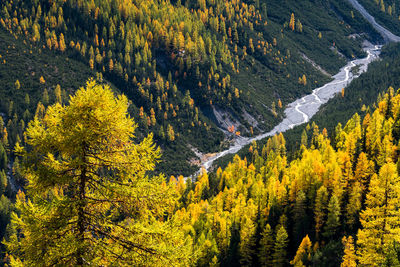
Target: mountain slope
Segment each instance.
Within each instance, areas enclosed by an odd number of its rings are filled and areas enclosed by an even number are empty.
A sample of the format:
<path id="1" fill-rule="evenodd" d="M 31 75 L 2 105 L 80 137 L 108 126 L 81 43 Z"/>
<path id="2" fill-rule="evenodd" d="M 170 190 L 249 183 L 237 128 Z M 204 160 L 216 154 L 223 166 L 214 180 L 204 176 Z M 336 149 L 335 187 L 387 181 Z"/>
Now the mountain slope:
<path id="1" fill-rule="evenodd" d="M 137 119 L 141 129 L 140 136 L 153 132 L 158 143 L 164 150 L 163 170 L 171 174 L 189 174 L 195 169 L 196 155 L 188 147 L 189 143 L 202 153 L 213 152 L 224 146 L 224 135 L 217 127 L 231 130 L 230 136 L 249 135 L 271 128 L 281 119 L 286 104 L 326 82 L 345 62 L 345 57 L 364 56 L 360 46 L 364 38 L 378 40 L 379 36 L 350 5 L 334 0 L 312 3 L 305 1 L 162 1 L 90 1 L 74 0 L 49 2 L 50 1 L 2 1 L 1 6 L 1 26 L 33 47 L 44 49 L 61 57 L 83 62 L 93 74 L 97 72 L 132 100 L 131 114 Z M 33 99 L 38 99 L 39 92 L 31 91 Z M 175 151 L 185 152 L 174 156 Z"/>
<path id="2" fill-rule="evenodd" d="M 307 266 L 339 266 L 348 246 L 347 237 L 355 238 L 351 245 L 354 253 L 350 255 L 352 262 L 358 262 L 368 265 L 398 262 L 397 248 L 400 214 L 397 209 L 400 197 L 400 183 L 398 171 L 400 96 L 390 89 L 382 97 L 375 110 L 371 110 L 363 116 L 356 114 L 343 126 L 338 125 L 335 136 L 331 142 L 325 130 L 320 131 L 317 125 L 308 130 L 310 138 L 301 137 L 301 146 L 293 160 L 287 158 L 284 138 L 282 134 L 274 136 L 263 147 L 253 143 L 246 158 L 235 157 L 226 167 L 212 174 L 202 173 L 194 186 L 189 184 L 183 196 L 183 208 L 176 213 L 187 223 L 188 232 L 196 241 L 196 247 L 202 251 L 198 265 L 205 266 L 207 262 L 217 262 L 222 266 L 273 266 L 279 262 L 284 266 L 298 261 Z M 382 243 L 373 242 L 380 236 L 384 236 Z M 179 182 L 176 188 L 182 188 Z"/>
<path id="3" fill-rule="evenodd" d="M 365 8 L 376 20 L 379 23 L 386 27 L 396 35 L 400 36 L 400 22 L 399 18 L 400 14 L 400 2 L 397 0 L 373 1 L 375 0 L 358 0 L 360 4 L 362 4 Z"/>
<path id="4" fill-rule="evenodd" d="M 387 42 L 398 42 L 400 41 L 400 37 L 397 36 L 392 33 L 385 28 L 381 24 L 377 23 L 374 17 L 369 14 L 369 12 L 365 10 L 365 9 L 362 5 L 361 6 L 357 0 L 349 0 L 349 1 L 353 6 L 355 8 L 363 15 L 366 20 L 379 32 L 385 40 Z M 386 22 L 383 23 L 387 24 Z M 392 11 L 389 12 L 392 13 Z M 391 22 L 393 21 L 388 21 Z"/>

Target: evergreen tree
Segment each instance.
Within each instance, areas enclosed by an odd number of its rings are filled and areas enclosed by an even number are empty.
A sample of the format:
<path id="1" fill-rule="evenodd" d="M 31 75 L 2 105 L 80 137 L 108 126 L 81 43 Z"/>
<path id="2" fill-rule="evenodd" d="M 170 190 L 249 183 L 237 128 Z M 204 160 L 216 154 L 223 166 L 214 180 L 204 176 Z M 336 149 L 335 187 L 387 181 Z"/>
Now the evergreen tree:
<path id="1" fill-rule="evenodd" d="M 269 224 L 266 224 L 266 225 L 262 233 L 262 237 L 260 241 L 259 251 L 258 256 L 260 265 L 264 267 L 267 267 L 272 266 L 272 254 L 274 245 L 273 232 Z"/>
<path id="2" fill-rule="evenodd" d="M 306 213 L 306 196 L 304 192 L 303 191 L 299 191 L 297 195 L 296 200 L 293 211 L 294 226 L 293 227 L 294 242 L 298 244 L 299 243 L 300 243 L 302 237 L 306 235 L 307 228 L 308 222 L 308 217 Z"/>
<path id="3" fill-rule="evenodd" d="M 2 143 L 0 141 L 0 170 L 5 170 L 7 167 L 7 161 L 8 163 L 7 155 L 6 151 Z"/>
<path id="4" fill-rule="evenodd" d="M 314 214 L 315 218 L 315 225 L 316 237 L 318 241 L 319 239 L 319 235 L 325 222 L 326 218 L 326 211 L 328 203 L 328 193 L 327 189 L 323 186 L 322 186 L 318 189 L 315 202 Z"/>
<path id="5" fill-rule="evenodd" d="M 255 244 L 255 237 L 256 227 L 252 220 L 249 217 L 245 215 L 241 224 L 239 250 L 241 258 L 240 261 L 241 266 L 251 266 L 252 264 L 253 257 Z"/>
<path id="6" fill-rule="evenodd" d="M 0 170 L 0 195 L 4 194 L 6 190 L 8 181 L 6 174 L 4 170 Z"/>
<path id="7" fill-rule="evenodd" d="M 334 195 L 332 195 L 329 202 L 328 207 L 328 212 L 326 224 L 324 230 L 323 236 L 329 239 L 335 237 L 337 233 L 338 229 L 340 225 L 340 214 L 341 216 L 340 208 L 340 204 L 338 198 Z"/>
<path id="8" fill-rule="evenodd" d="M 49 97 L 47 89 L 44 89 L 42 97 L 42 101 L 44 105 L 50 104 L 49 103 Z"/>
<path id="9" fill-rule="evenodd" d="M 288 261 L 287 262 L 286 256 L 287 258 L 287 246 L 289 241 L 288 239 L 288 235 L 284 227 L 282 225 L 278 230 L 276 235 L 275 242 L 273 257 L 273 266 L 277 267 L 281 267 L 286 266 Z"/>

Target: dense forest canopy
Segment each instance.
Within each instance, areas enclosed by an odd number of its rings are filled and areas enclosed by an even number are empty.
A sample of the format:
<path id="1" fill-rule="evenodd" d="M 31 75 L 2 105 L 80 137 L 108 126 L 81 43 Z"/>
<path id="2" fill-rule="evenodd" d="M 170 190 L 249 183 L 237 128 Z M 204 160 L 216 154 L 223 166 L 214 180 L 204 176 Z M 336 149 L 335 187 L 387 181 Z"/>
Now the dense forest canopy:
<path id="1" fill-rule="evenodd" d="M 223 266 L 242 265 L 285 266 L 289 263 L 294 264 L 339 266 L 343 260 L 343 266 L 354 266 L 357 262 L 362 266 L 395 266 L 398 261 L 398 236 L 400 216 L 398 204 L 400 195 L 398 170 L 399 112 L 399 95 L 395 94 L 393 87 L 389 89 L 375 110 L 368 112 L 361 118 L 357 113 L 344 125 L 337 125 L 332 143 L 325 129 L 321 130 L 314 124 L 301 138 L 301 147 L 295 160 L 288 162 L 285 147 L 285 141 L 282 134 L 272 137 L 263 148 L 253 144 L 250 148 L 251 157 L 242 159 L 237 156 L 224 170 L 220 169 L 214 174 L 209 176 L 205 173 L 198 177 L 193 189 L 189 191 L 183 200 L 185 207 L 178 212 L 191 226 L 191 233 L 199 246 L 207 246 L 199 260 L 202 265 L 215 259 Z"/>
<path id="2" fill-rule="evenodd" d="M 4 265 L 15 266 L 292 266 L 400 266 L 400 164 L 399 160 L 400 114 L 399 45 L 390 45 L 382 49 L 381 59 L 371 64 L 369 69 L 320 110 L 314 121 L 285 134 L 281 133 L 260 142 L 254 142 L 209 173 L 204 169 L 191 176 L 200 166 L 200 158 L 229 147 L 231 141 L 242 136 L 253 136 L 270 129 L 280 121 L 288 104 L 329 81 L 351 59 L 364 57 L 363 42 L 380 43 L 383 37 L 345 0 L 311 1 L 287 0 L 8 0 L 0 2 L 0 160 L 0 249 Z M 359 0 L 361 4 L 384 26 L 400 36 L 399 0 Z"/>
<path id="3" fill-rule="evenodd" d="M 81 89 L 70 101 L 70 105 L 63 107 L 58 104 L 48 108 L 43 117 L 37 117 L 29 125 L 26 132 L 27 144 L 31 149 L 25 149 L 17 145 L 16 152 L 21 153 L 28 194 L 19 193 L 16 205 L 17 213 L 13 213 L 12 220 L 5 242 L 10 254 L 9 260 L 12 265 L 26 263 L 50 264 L 53 260 L 67 263 L 83 255 L 94 262 L 106 262 L 114 257 L 122 262 L 139 261 L 136 256 L 124 253 L 125 257 L 119 257 L 113 253 L 126 250 L 135 253 L 128 245 L 149 240 L 143 237 L 144 233 L 159 235 L 161 231 L 171 231 L 159 236 L 168 238 L 166 242 L 175 242 L 172 233 L 178 241 L 188 240 L 188 255 L 181 246 L 179 254 L 158 242 L 154 244 L 143 243 L 158 253 L 172 253 L 174 257 L 185 257 L 200 266 L 215 265 L 260 265 L 264 266 L 311 265 L 354 266 L 356 262 L 363 266 L 374 264 L 392 266 L 398 262 L 398 236 L 400 217 L 399 206 L 400 200 L 398 145 L 400 134 L 400 96 L 390 87 L 375 110 L 362 117 L 356 114 L 344 125 L 337 125 L 333 143 L 328 137 L 327 131 L 314 124 L 301 139 L 302 143 L 297 158 L 289 162 L 286 155 L 285 142 L 282 134 L 274 136 L 261 148 L 255 142 L 250 148 L 251 158 L 236 158 L 223 170 L 219 168 L 215 174 L 201 173 L 194 184 L 182 177 L 171 177 L 168 184 L 159 179 L 143 176 L 146 170 L 151 169 L 158 152 L 151 147 L 149 141 L 136 145 L 130 142 L 134 128 L 132 120 L 126 117 L 126 98 L 120 97 L 115 101 L 110 91 L 98 94 L 104 88 L 89 81 L 86 89 Z M 88 246 L 73 245 L 79 240 L 79 232 L 68 229 L 79 225 L 81 207 L 85 212 L 85 227 L 84 236 Z M 147 258 L 142 255 L 144 263 L 157 266 L 162 258 Z M 111 237 L 113 246 L 105 245 L 114 252 L 101 251 L 102 243 Z M 82 177 L 86 172 L 88 185 L 81 200 Z M 67 126 L 70 119 L 83 122 L 72 128 Z M 103 255 L 96 256 L 90 252 L 94 244 Z M 64 231 L 71 233 L 62 239 L 55 237 Z M 143 233 L 136 236 L 129 232 L 139 228 Z M 60 242 L 53 253 L 49 243 Z M 65 216 L 65 209 L 73 211 L 71 219 Z M 167 225 L 170 219 L 177 228 L 173 230 Z M 115 115 L 114 123 L 104 119 Z M 144 158 L 149 161 L 148 167 L 143 166 Z M 97 231 L 103 231 L 100 238 L 95 236 Z M 174 258 L 185 265 L 181 258 Z M 95 222 L 86 216 L 94 216 Z M 38 162 L 37 157 L 44 157 Z M 122 112 L 108 113 L 117 110 Z"/>

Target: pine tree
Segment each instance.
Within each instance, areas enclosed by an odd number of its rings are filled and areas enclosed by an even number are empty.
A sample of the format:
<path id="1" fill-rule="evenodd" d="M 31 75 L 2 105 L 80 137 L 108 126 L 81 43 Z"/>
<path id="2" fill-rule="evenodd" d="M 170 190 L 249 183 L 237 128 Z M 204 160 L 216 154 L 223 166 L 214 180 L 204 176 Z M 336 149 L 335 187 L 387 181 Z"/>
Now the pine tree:
<path id="1" fill-rule="evenodd" d="M 169 124 L 168 123 L 167 132 L 169 141 L 171 141 L 171 142 L 175 141 L 175 133 L 172 126 Z"/>
<path id="2" fill-rule="evenodd" d="M 293 213 L 294 224 L 293 229 L 294 243 L 295 241 L 298 245 L 298 242 L 300 242 L 301 238 L 305 236 L 307 230 L 308 218 L 306 212 L 307 199 L 305 194 L 303 191 L 299 191 L 296 197 L 296 201 L 294 206 Z"/>
<path id="3" fill-rule="evenodd" d="M 398 242 L 392 242 L 388 244 L 385 249 L 385 259 L 384 266 L 400 266 L 400 262 L 399 251 L 400 251 L 399 244 Z"/>
<path id="4" fill-rule="evenodd" d="M 33 34 L 33 41 L 35 42 L 39 42 L 40 40 L 40 36 L 39 27 L 37 23 L 35 22 L 32 28 Z"/>
<path id="5" fill-rule="evenodd" d="M 327 187 L 322 186 L 318 189 L 315 202 L 314 214 L 315 218 L 315 225 L 316 237 L 318 241 L 319 239 L 319 235 L 325 222 L 326 218 L 326 211 L 328 203 L 328 192 L 326 188 Z"/>
<path id="6" fill-rule="evenodd" d="M 47 89 L 45 88 L 43 92 L 42 99 L 43 104 L 45 105 L 49 104 L 49 97 Z"/>
<path id="7" fill-rule="evenodd" d="M 276 106 L 275 102 L 273 100 L 271 107 L 271 111 L 274 116 L 277 117 Z"/>
<path id="8" fill-rule="evenodd" d="M 28 107 L 30 104 L 30 99 L 29 94 L 25 94 L 25 105 Z"/>
<path id="9" fill-rule="evenodd" d="M 264 229 L 262 233 L 262 237 L 261 237 L 258 256 L 260 265 L 264 267 L 272 266 L 272 254 L 274 245 L 273 232 L 269 224 L 267 224 Z"/>
<path id="10" fill-rule="evenodd" d="M 305 87 L 307 84 L 307 79 L 305 74 L 303 74 L 302 79 L 302 83 Z"/>
<path id="11" fill-rule="evenodd" d="M 8 181 L 7 176 L 4 170 L 0 170 L 0 195 L 3 195 L 5 193 L 7 186 Z"/>
<path id="12" fill-rule="evenodd" d="M 340 225 L 340 214 L 341 216 L 340 208 L 340 204 L 338 199 L 336 195 L 332 195 L 329 202 L 328 207 L 328 212 L 326 224 L 325 224 L 323 236 L 329 239 L 335 237 L 335 236 Z"/>
<path id="13" fill-rule="evenodd" d="M 287 261 L 286 257 L 287 255 L 288 235 L 284 227 L 282 225 L 277 232 L 275 242 L 273 257 L 273 266 L 277 267 L 281 267 L 286 266 L 288 261 Z"/>
<path id="14" fill-rule="evenodd" d="M 370 178 L 374 171 L 373 164 L 369 159 L 368 161 L 367 154 L 363 152 L 361 152 L 357 160 L 356 168 L 354 174 L 354 179 L 362 185 L 363 192 L 366 188 L 369 183 Z"/>
<path id="15" fill-rule="evenodd" d="M 114 68 L 114 64 L 112 59 L 110 57 L 109 64 L 109 71 L 112 72 Z"/>
<path id="16" fill-rule="evenodd" d="M 301 135 L 301 145 L 305 147 L 309 146 L 308 145 L 308 138 L 307 133 L 305 129 L 303 129 L 303 131 Z"/>
<path id="17" fill-rule="evenodd" d="M 37 118 L 30 123 L 26 131 L 27 148 L 16 145 L 16 153 L 22 155 L 28 184 L 27 195 L 21 191 L 17 197 L 16 206 L 19 212 L 12 215 L 12 222 L 16 227 L 18 235 L 5 242 L 10 258 L 11 265 L 43 266 L 60 265 L 73 265 L 77 266 L 90 265 L 111 265 L 117 262 L 123 265 L 161 266 L 167 264 L 188 266 L 190 259 L 190 243 L 173 219 L 166 212 L 174 205 L 176 197 L 173 189 L 163 184 L 164 176 L 147 178 L 146 173 L 154 169 L 154 165 L 159 157 L 159 150 L 154 148 L 151 135 L 137 145 L 133 140 L 136 124 L 127 114 L 128 100 L 124 95 L 116 98 L 108 86 L 97 85 L 94 81 L 89 81 L 85 88 L 80 88 L 65 107 L 56 104 L 48 108 L 43 119 Z"/>
<path id="18" fill-rule="evenodd" d="M 0 170 L 5 170 L 7 168 L 7 164 L 8 160 L 6 150 L 5 150 L 3 145 L 0 140 Z"/>
<path id="19" fill-rule="evenodd" d="M 240 235 L 239 251 L 241 256 L 240 261 L 241 266 L 251 266 L 254 252 L 256 227 L 254 223 L 251 219 L 251 218 L 245 215 L 241 224 Z"/>
<path id="20" fill-rule="evenodd" d="M 298 19 L 297 18 L 296 25 L 296 31 L 302 33 L 303 31 L 303 26 L 300 20 Z"/>

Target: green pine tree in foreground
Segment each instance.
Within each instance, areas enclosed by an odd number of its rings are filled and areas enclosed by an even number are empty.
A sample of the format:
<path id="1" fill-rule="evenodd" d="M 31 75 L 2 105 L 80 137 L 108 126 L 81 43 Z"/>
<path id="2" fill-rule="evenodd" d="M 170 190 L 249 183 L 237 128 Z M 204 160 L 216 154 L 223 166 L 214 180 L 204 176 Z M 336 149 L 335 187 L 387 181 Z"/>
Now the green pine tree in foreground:
<path id="1" fill-rule="evenodd" d="M 151 135 L 138 144 L 133 142 L 136 125 L 127 113 L 128 99 L 124 96 L 115 97 L 108 86 L 99 85 L 90 80 L 85 88 L 81 88 L 70 99 L 68 106 L 63 106 L 58 103 L 48 108 L 43 118 L 36 117 L 29 125 L 25 134 L 27 147 L 16 146 L 16 151 L 23 159 L 27 182 L 26 193 L 19 192 L 16 203 L 18 213 L 12 214 L 12 225 L 18 231 L 5 242 L 9 255 L 8 259 L 11 266 L 80 266 L 84 265 L 105 266 L 114 265 L 160 266 L 164 264 L 176 266 L 188 265 L 191 258 L 191 240 L 185 237 L 175 218 L 171 215 L 178 197 L 177 193 L 164 183 L 164 176 L 148 177 L 147 172 L 152 171 L 160 154 L 153 144 Z"/>

